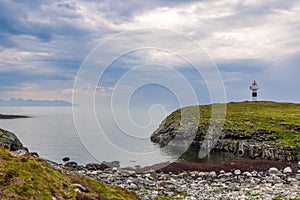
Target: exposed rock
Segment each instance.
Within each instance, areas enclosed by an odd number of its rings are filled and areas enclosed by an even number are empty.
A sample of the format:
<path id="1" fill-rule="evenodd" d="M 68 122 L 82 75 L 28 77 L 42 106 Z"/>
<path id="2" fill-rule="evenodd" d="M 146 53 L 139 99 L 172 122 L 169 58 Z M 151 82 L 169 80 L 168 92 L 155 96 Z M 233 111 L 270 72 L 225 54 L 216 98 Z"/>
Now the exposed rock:
<path id="1" fill-rule="evenodd" d="M 29 151 L 27 151 L 23 149 L 19 149 L 15 151 L 12 151 L 12 153 L 16 156 L 21 156 L 29 153 L 27 152 Z"/>
<path id="2" fill-rule="evenodd" d="M 14 133 L 1 129 L 0 130 L 0 146 L 9 150 L 12 151 L 17 152 L 15 151 L 21 150 L 23 154 L 24 152 L 28 153 L 28 149 L 24 147 L 22 143 L 20 141 L 16 136 Z"/>
<path id="3" fill-rule="evenodd" d="M 36 152 L 30 152 L 29 154 L 35 157 L 39 157 L 39 154 Z"/>
<path id="4" fill-rule="evenodd" d="M 288 173 L 292 173 L 292 169 L 290 167 L 286 167 L 285 169 L 284 167 L 283 173 L 287 174 Z"/>
<path id="5" fill-rule="evenodd" d="M 236 175 L 240 175 L 241 174 L 241 170 L 234 170 L 234 174 Z"/>
<path id="6" fill-rule="evenodd" d="M 77 163 L 72 161 L 73 162 L 69 162 L 65 163 L 65 165 L 64 166 L 70 169 L 76 169 L 78 165 Z"/>
<path id="7" fill-rule="evenodd" d="M 272 175 L 277 175 L 282 173 L 276 168 L 273 167 L 269 169 L 268 172 L 268 173 Z"/>
<path id="8" fill-rule="evenodd" d="M 85 187 L 80 184 L 75 183 L 73 184 L 72 185 L 72 186 L 78 189 L 80 190 L 78 191 L 85 192 L 89 192 Z"/>
<path id="9" fill-rule="evenodd" d="M 86 169 L 93 171 L 91 170 L 103 170 L 110 167 L 106 166 L 108 165 L 94 163 L 90 163 L 86 165 Z"/>
<path id="10" fill-rule="evenodd" d="M 228 152 L 238 156 L 249 158 L 260 158 L 274 160 L 285 160 L 289 161 L 294 160 L 300 160 L 300 144 L 292 146 L 294 147 L 287 146 L 280 142 L 283 138 L 273 130 L 263 130 L 264 126 L 269 124 L 267 120 L 261 129 L 254 128 L 253 132 L 248 132 L 252 129 L 244 130 L 244 127 L 238 127 L 231 124 L 228 126 L 225 125 L 221 130 L 221 134 L 217 135 L 213 134 L 213 131 L 209 124 L 205 123 L 199 123 L 197 133 L 190 145 L 191 148 L 207 147 L 207 153 L 212 147 L 215 151 L 224 152 Z M 199 107 L 196 106 L 192 108 L 190 107 L 183 108 L 176 111 L 163 120 L 158 129 L 154 131 L 150 138 L 154 143 L 158 143 L 162 147 L 167 146 L 174 146 L 175 150 L 187 146 L 186 142 L 190 141 L 188 137 L 188 130 L 193 129 L 193 123 L 189 123 L 189 121 L 182 123 L 181 114 L 185 109 L 196 109 Z M 288 107 L 289 105 L 283 105 L 279 103 L 271 102 L 261 102 L 254 105 L 249 105 L 252 103 L 243 102 L 241 103 L 232 103 L 231 106 L 244 105 L 248 104 L 249 108 L 255 108 L 261 105 L 262 109 L 266 105 L 273 109 L 282 106 Z M 278 122 L 273 122 L 276 127 L 283 128 L 284 131 L 288 131 L 294 134 L 300 132 L 300 127 L 296 125 L 276 124 Z M 245 115 L 245 119 L 240 121 L 248 121 L 255 125 L 256 118 L 253 118 L 253 123 L 248 115 L 254 115 L 250 110 Z M 229 120 L 231 123 L 235 123 L 234 118 Z M 207 134 L 209 130 L 212 131 L 210 135 Z M 179 138 L 179 140 L 174 142 L 175 138 Z M 279 117 L 276 121 L 281 121 Z M 274 118 L 274 116 L 270 116 L 270 118 Z M 298 104 L 292 106 L 299 106 Z M 241 114 L 241 118 L 243 118 L 242 113 Z"/>
<path id="11" fill-rule="evenodd" d="M 61 160 L 64 162 L 67 162 L 71 159 L 69 157 L 65 157 Z"/>
<path id="12" fill-rule="evenodd" d="M 117 168 L 120 167 L 120 162 L 119 161 L 115 161 L 109 162 L 103 161 L 102 164 L 110 168 L 117 167 Z"/>

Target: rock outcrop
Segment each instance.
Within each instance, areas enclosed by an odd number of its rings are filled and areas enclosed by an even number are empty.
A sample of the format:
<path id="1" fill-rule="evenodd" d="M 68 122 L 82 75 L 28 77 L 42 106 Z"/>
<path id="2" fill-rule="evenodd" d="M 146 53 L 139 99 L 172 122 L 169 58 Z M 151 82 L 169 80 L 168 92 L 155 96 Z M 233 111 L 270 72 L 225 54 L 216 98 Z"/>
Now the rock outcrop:
<path id="1" fill-rule="evenodd" d="M 24 152 L 28 153 L 28 149 L 25 147 L 23 145 L 14 133 L 1 129 L 0 130 L 0 146 L 13 152 Z"/>

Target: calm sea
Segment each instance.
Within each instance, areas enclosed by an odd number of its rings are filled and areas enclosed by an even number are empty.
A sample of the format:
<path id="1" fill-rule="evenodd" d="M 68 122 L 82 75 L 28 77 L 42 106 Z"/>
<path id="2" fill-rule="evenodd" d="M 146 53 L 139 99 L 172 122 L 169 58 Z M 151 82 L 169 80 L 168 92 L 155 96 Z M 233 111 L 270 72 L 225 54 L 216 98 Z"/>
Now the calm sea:
<path id="1" fill-rule="evenodd" d="M 96 124 L 93 116 L 81 114 L 82 115 L 76 115 L 77 121 L 73 119 L 72 107 L 0 107 L 0 113 L 5 114 L 18 114 L 31 116 L 32 118 L 0 120 L 0 127 L 15 133 L 24 145 L 32 152 L 38 152 L 40 157 L 54 161 L 58 163 L 63 163 L 61 158 L 69 157 L 74 161 L 80 164 L 95 163 L 105 161 L 120 161 L 121 167 L 136 166 L 136 165 L 145 166 L 168 161 L 172 162 L 177 160 L 178 156 L 171 152 L 161 148 L 149 140 L 150 136 L 158 126 L 164 116 L 157 115 L 153 125 L 146 129 L 142 129 L 126 128 L 124 124 L 112 124 L 107 120 L 108 116 L 101 112 Z M 184 162 L 225 162 L 235 158 L 227 154 L 212 153 L 207 158 L 199 160 L 197 157 L 198 151 L 188 151 L 180 160 Z M 145 121 L 141 116 L 139 121 Z M 78 129 L 78 123 L 82 124 Z M 74 123 L 77 122 L 77 129 Z M 118 128 L 123 125 L 123 129 Z"/>
<path id="2" fill-rule="evenodd" d="M 128 137 L 120 137 L 119 130 L 111 129 L 111 134 L 106 131 L 106 135 L 99 134 L 99 129 L 95 124 L 91 124 L 89 117 L 85 116 L 80 117 L 80 121 L 85 124 L 86 129 L 79 132 L 75 128 L 72 112 L 72 107 L 0 107 L 0 113 L 5 114 L 18 114 L 31 116 L 31 118 L 4 120 L 0 120 L 0 127 L 15 133 L 21 141 L 30 151 L 37 152 L 43 158 L 51 160 L 62 164 L 62 157 L 69 157 L 73 160 L 81 164 L 96 162 L 119 160 L 122 166 L 132 166 L 139 165 L 144 166 L 154 164 L 160 162 L 173 161 L 177 158 L 166 152 L 162 152 L 159 147 L 151 142 L 149 138 L 153 130 L 151 130 L 147 133 L 143 133 L 143 137 L 133 141 Z M 112 144 L 112 141 L 118 141 L 121 145 L 116 144 Z M 108 127 L 108 132 L 110 131 Z"/>

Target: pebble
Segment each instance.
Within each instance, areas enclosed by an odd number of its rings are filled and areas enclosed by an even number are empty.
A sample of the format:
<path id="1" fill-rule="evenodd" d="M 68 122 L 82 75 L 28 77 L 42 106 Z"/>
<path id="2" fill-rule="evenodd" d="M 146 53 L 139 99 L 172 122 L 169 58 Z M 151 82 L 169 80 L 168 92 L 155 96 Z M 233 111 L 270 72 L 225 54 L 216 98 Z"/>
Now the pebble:
<path id="1" fill-rule="evenodd" d="M 269 169 L 268 172 L 270 175 L 276 175 L 282 173 L 276 168 L 273 167 Z"/>
<path id="2" fill-rule="evenodd" d="M 241 170 L 235 170 L 231 172 L 222 171 L 218 172 L 213 171 L 211 172 L 183 172 L 179 174 L 171 173 L 165 173 L 153 171 L 143 172 L 136 172 L 132 170 L 126 170 L 116 167 L 103 170 L 88 170 L 87 168 L 75 171 L 81 175 L 88 176 L 108 185 L 119 186 L 136 193 L 139 198 L 143 200 L 164 199 L 184 199 L 182 200 L 214 199 L 273 199 L 279 196 L 285 199 L 299 198 L 300 184 L 300 174 L 294 174 L 287 168 L 282 172 L 276 168 L 270 168 L 267 173 L 262 172 L 250 171 L 241 173 Z M 56 168 L 61 168 L 65 169 L 66 167 L 62 165 L 57 165 Z M 80 185 L 75 187 L 79 189 Z"/>
<path id="3" fill-rule="evenodd" d="M 234 170 L 234 174 L 236 175 L 240 175 L 241 173 L 241 171 L 239 170 Z"/>
<path id="4" fill-rule="evenodd" d="M 285 169 L 284 167 L 283 173 L 287 174 L 288 173 L 292 173 L 292 169 L 290 167 L 286 167 Z"/>

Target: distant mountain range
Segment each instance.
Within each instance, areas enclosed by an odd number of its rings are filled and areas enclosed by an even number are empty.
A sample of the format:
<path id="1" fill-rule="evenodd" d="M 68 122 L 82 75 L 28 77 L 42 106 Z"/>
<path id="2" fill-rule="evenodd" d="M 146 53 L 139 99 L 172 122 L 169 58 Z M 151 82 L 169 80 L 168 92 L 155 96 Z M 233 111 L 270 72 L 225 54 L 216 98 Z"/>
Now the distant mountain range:
<path id="1" fill-rule="evenodd" d="M 66 101 L 60 100 L 36 100 L 28 99 L 16 98 L 12 98 L 8 100 L 4 100 L 0 99 L 0 106 L 72 106 L 72 103 Z"/>

